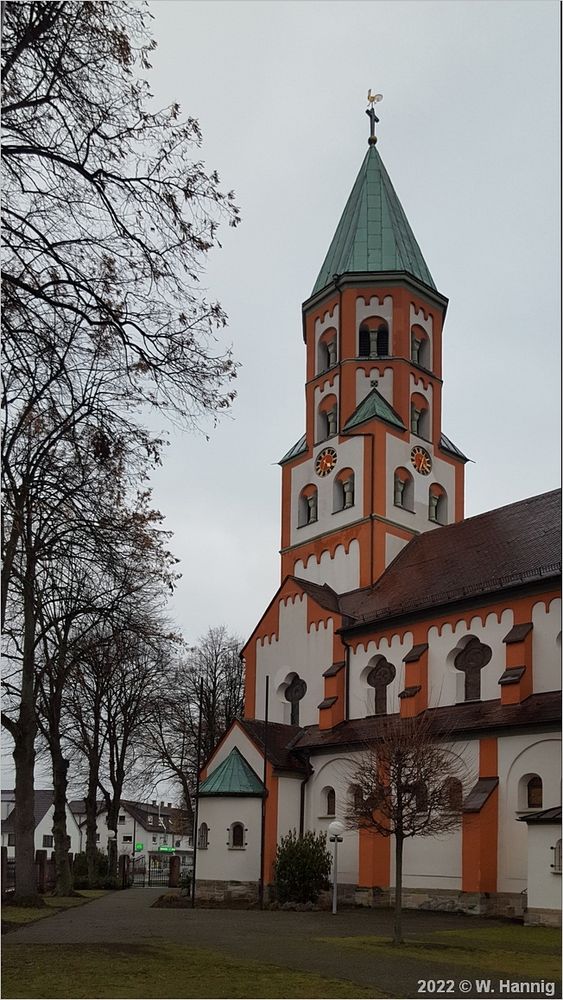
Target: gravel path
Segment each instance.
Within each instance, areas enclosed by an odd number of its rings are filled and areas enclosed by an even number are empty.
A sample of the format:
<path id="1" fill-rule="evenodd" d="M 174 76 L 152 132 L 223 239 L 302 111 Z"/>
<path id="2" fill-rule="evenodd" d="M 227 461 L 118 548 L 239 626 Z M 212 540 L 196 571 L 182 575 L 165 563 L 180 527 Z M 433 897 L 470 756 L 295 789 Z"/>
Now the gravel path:
<path id="1" fill-rule="evenodd" d="M 315 938 L 320 937 L 377 934 L 391 935 L 392 913 L 380 910 L 344 910 L 334 916 L 325 912 L 299 912 L 186 909 L 182 910 L 152 909 L 151 904 L 162 894 L 162 889 L 132 888 L 127 891 L 112 893 L 81 907 L 66 911 L 9 934 L 3 941 L 29 946 L 35 944 L 155 943 L 164 940 L 220 951 L 245 959 L 251 959 L 304 971 L 310 971 L 376 988 L 391 997 L 417 997 L 418 980 L 423 977 L 462 979 L 465 970 L 456 967 L 431 968 L 403 955 L 383 956 L 336 948 Z M 434 930 L 460 930 L 492 925 L 490 921 L 459 915 L 407 911 L 404 915 L 405 935 L 422 935 Z M 465 978 L 474 979 L 476 972 L 467 969 Z"/>

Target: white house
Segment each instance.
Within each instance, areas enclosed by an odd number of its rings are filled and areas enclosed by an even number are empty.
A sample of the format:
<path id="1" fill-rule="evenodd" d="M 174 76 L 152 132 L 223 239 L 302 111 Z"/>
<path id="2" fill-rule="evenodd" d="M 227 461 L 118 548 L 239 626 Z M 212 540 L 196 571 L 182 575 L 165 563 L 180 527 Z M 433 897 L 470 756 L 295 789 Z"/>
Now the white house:
<path id="1" fill-rule="evenodd" d="M 35 837 L 34 844 L 35 850 L 44 849 L 51 853 L 54 845 L 53 838 L 53 819 L 54 807 L 52 790 L 35 790 L 34 797 Z M 15 829 L 15 794 L 13 790 L 2 790 L 2 819 L 1 830 L 2 846 L 7 846 L 8 858 L 15 857 L 16 842 Z M 67 804 L 66 811 L 67 833 L 70 839 L 70 853 L 77 854 L 81 848 L 81 837 L 78 824 L 71 810 Z"/>
<path id="2" fill-rule="evenodd" d="M 134 858 L 147 857 L 161 853 L 174 853 L 181 857 L 182 869 L 191 865 L 192 850 L 191 833 L 188 832 L 188 816 L 185 810 L 174 807 L 169 803 L 153 801 L 148 803 L 122 799 L 116 832 L 118 855 L 127 854 Z M 107 854 L 109 840 L 113 838 L 113 832 L 107 826 L 107 811 L 104 803 L 100 802 L 98 806 L 97 841 L 99 850 Z M 81 850 L 86 849 L 86 813 L 84 799 L 70 801 L 69 805 L 80 830 Z"/>

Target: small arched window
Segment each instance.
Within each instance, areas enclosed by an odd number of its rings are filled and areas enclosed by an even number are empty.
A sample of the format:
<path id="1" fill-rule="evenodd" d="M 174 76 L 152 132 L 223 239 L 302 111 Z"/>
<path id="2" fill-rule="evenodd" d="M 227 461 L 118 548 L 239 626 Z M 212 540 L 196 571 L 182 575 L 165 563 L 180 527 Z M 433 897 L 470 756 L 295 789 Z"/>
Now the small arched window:
<path id="1" fill-rule="evenodd" d="M 373 317 L 362 322 L 359 329 L 358 352 L 358 357 L 384 357 L 389 355 L 389 330 L 386 321 L 379 317 Z"/>
<path id="2" fill-rule="evenodd" d="M 418 325 L 411 326 L 411 359 L 414 363 L 427 369 L 431 369 L 431 347 L 428 335 L 424 329 Z"/>
<path id="3" fill-rule="evenodd" d="M 208 825 L 204 822 L 202 822 L 199 827 L 198 836 L 198 841 L 197 845 L 199 850 L 206 850 L 208 847 L 209 834 L 209 830 Z"/>
<path id="4" fill-rule="evenodd" d="M 337 434 L 338 430 L 338 406 L 336 398 L 333 394 L 324 397 L 319 405 L 317 413 L 317 441 L 323 441 Z"/>
<path id="5" fill-rule="evenodd" d="M 543 805 L 543 785 L 542 780 L 538 775 L 534 775 L 529 780 L 527 784 L 527 808 L 532 809 L 541 809 Z"/>
<path id="6" fill-rule="evenodd" d="M 316 522 L 318 518 L 318 496 L 317 489 L 314 485 L 310 484 L 301 491 L 298 503 L 298 527 L 302 527 Z"/>
<path id="7" fill-rule="evenodd" d="M 231 825 L 229 835 L 229 845 L 231 849 L 236 849 L 240 850 L 245 848 L 245 830 L 244 825 L 240 822 L 236 822 Z"/>
<path id="8" fill-rule="evenodd" d="M 333 492 L 333 512 L 337 512 L 354 506 L 354 472 L 350 469 L 343 469 L 335 478 Z"/>
<path id="9" fill-rule="evenodd" d="M 321 373 L 334 366 L 337 362 L 337 349 L 336 332 L 335 328 L 330 328 L 323 333 L 319 339 L 317 355 L 317 373 Z"/>
<path id="10" fill-rule="evenodd" d="M 424 396 L 419 393 L 414 393 L 411 397 L 410 424 L 412 433 L 429 440 L 430 436 L 430 416 L 428 403 Z"/>
<path id="11" fill-rule="evenodd" d="M 463 797 L 463 789 L 461 780 L 451 777 L 446 779 L 442 786 L 442 801 L 445 810 L 456 813 L 461 812 Z"/>
<path id="12" fill-rule="evenodd" d="M 324 797 L 325 815 L 330 816 L 334 816 L 336 812 L 336 797 L 334 788 L 329 786 L 324 791 Z"/>
<path id="13" fill-rule="evenodd" d="M 435 483 L 430 485 L 429 490 L 428 513 L 428 519 L 433 522 L 442 525 L 447 524 L 447 493 L 441 485 Z"/>
<path id="14" fill-rule="evenodd" d="M 414 487 L 413 478 L 405 468 L 402 467 L 395 470 L 394 477 L 394 504 L 399 507 L 412 512 L 414 509 Z"/>
<path id="15" fill-rule="evenodd" d="M 415 795 L 416 813 L 424 813 L 428 811 L 428 790 L 426 784 L 420 780 L 415 787 Z"/>

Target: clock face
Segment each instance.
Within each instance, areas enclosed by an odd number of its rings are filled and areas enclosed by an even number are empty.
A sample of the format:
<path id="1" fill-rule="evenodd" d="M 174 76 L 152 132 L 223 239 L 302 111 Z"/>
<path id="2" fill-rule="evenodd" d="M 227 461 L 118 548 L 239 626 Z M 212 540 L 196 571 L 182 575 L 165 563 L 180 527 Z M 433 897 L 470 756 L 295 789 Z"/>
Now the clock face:
<path id="1" fill-rule="evenodd" d="M 337 461 L 337 452 L 332 448 L 326 448 L 318 454 L 315 464 L 315 470 L 317 475 L 323 477 L 330 473 L 335 466 Z"/>
<path id="2" fill-rule="evenodd" d="M 432 468 L 432 459 L 428 452 L 420 446 L 414 446 L 411 451 L 411 463 L 417 472 L 423 475 L 428 475 Z"/>

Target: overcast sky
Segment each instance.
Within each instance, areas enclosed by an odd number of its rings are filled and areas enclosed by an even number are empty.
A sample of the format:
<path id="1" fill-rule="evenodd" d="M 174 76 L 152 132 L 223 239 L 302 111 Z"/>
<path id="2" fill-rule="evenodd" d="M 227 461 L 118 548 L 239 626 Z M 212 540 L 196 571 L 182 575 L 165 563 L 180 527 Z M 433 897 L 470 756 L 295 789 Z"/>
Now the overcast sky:
<path id="1" fill-rule="evenodd" d="M 210 626 L 223 624 L 247 638 L 279 585 L 280 458 L 304 431 L 304 356 L 300 306 L 310 293 L 368 145 L 367 89 L 382 92 L 378 148 L 439 290 L 450 299 L 444 337 L 443 431 L 476 463 L 467 466 L 467 516 L 557 487 L 559 408 L 558 64 L 559 4 L 550 0 L 324 2 L 197 2 L 160 0 L 152 4 L 157 49 L 149 79 L 159 104 L 180 101 L 184 113 L 198 118 L 205 136 L 201 154 L 208 167 L 218 169 L 224 189 L 235 189 L 244 220 L 239 228 L 222 233 L 223 248 L 210 258 L 205 281 L 209 296 L 219 299 L 229 315 L 228 339 L 241 366 L 237 402 L 209 438 L 173 433 L 164 466 L 154 478 L 156 500 L 166 517 L 184 573 L 171 609 L 191 645 Z"/>

